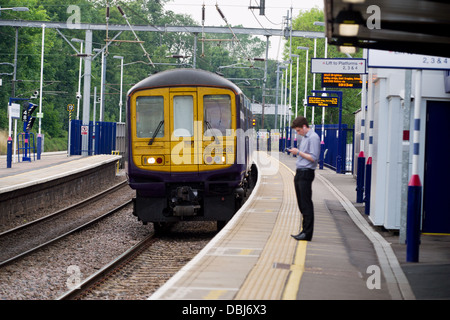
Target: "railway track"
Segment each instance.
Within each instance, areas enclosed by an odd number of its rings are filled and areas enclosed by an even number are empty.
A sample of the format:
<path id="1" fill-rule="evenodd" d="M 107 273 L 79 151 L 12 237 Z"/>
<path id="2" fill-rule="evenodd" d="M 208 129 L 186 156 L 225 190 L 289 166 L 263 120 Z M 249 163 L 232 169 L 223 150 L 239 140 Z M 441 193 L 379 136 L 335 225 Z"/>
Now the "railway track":
<path id="1" fill-rule="evenodd" d="M 177 224 L 165 234 L 154 237 L 151 226 L 143 226 L 131 213 L 130 199 L 133 193 L 129 190 L 119 190 L 124 184 L 119 184 L 102 193 L 112 194 L 116 207 L 101 214 L 96 220 L 102 223 L 89 222 L 79 223 L 75 229 L 63 232 L 55 239 L 46 240 L 31 248 L 24 248 L 19 244 L 24 242 L 22 232 L 30 232 L 34 235 L 45 232 L 37 230 L 42 230 L 62 223 L 57 213 L 26 225 L 18 227 L 0 234 L 0 245 L 2 249 L 6 238 L 15 240 L 19 253 L 9 257 L 0 259 L 0 299 L 84 299 L 88 300 L 111 299 L 145 300 L 198 253 L 217 233 L 216 222 L 185 222 Z M 59 213 L 70 215 L 69 211 L 84 211 L 80 214 L 85 216 L 88 209 L 103 211 L 104 202 L 113 205 L 111 198 L 105 198 L 96 205 L 91 204 L 100 194 L 68 208 Z M 68 290 L 68 279 L 70 275 L 67 271 L 69 266 L 77 266 L 81 272 L 80 279 L 81 290 Z M 130 198 L 120 205 L 116 201 L 120 193 L 122 198 Z M 68 220 L 78 220 L 71 215 Z"/>
<path id="2" fill-rule="evenodd" d="M 135 300 L 146 299 L 189 261 L 210 241 L 217 231 L 215 222 L 193 222 L 184 224 L 180 223 L 175 226 L 175 231 L 169 231 L 165 237 L 156 237 L 153 233 L 147 237 L 93 275 L 79 283 L 79 287 L 71 289 L 60 296 L 58 300 L 96 300 L 103 299 L 116 300 L 120 299 Z"/>
<path id="3" fill-rule="evenodd" d="M 97 194 L 61 210 L 55 212 L 46 216 L 22 225 L 0 233 L 0 247 L 4 249 L 0 253 L 0 267 L 3 267 L 38 250 L 93 224 L 111 215 L 125 207 L 131 203 L 131 198 L 120 205 L 106 212 L 98 213 L 91 215 L 78 212 L 83 208 L 92 203 L 99 200 L 108 195 L 119 190 L 127 185 L 125 180 Z"/>
<path id="4" fill-rule="evenodd" d="M 87 295 L 88 294 L 105 279 L 111 276 L 115 270 L 117 270 L 123 265 L 130 261 L 143 250 L 154 242 L 154 234 L 152 233 L 118 257 L 104 267 L 96 273 L 92 275 L 82 282 L 77 284 L 75 283 L 73 288 L 66 292 L 57 299 L 60 300 L 75 300 Z"/>

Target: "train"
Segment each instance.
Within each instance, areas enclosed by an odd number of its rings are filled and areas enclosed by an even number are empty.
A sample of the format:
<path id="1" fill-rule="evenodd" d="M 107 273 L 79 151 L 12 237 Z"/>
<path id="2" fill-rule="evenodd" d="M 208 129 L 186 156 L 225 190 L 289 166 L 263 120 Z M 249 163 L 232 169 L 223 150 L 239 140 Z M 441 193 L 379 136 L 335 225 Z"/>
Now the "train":
<path id="1" fill-rule="evenodd" d="M 161 230 L 169 224 L 179 221 L 217 221 L 217 228 L 222 228 L 233 216 L 256 182 L 257 174 L 253 159 L 255 135 L 252 120 L 251 103 L 238 86 L 225 78 L 209 71 L 185 68 L 187 69 L 172 69 L 151 75 L 133 86 L 127 93 L 127 151 L 126 160 L 127 178 L 129 186 L 136 191 L 136 196 L 133 200 L 133 214 L 145 224 L 152 222 L 156 230 Z"/>

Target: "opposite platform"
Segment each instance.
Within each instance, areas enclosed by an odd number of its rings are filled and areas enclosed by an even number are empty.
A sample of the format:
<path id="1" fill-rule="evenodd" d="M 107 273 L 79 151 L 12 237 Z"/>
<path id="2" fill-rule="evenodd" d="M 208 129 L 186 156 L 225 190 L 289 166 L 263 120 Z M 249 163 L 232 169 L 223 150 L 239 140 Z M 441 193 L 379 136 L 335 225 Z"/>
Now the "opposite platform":
<path id="1" fill-rule="evenodd" d="M 116 163 L 122 156 L 106 155 L 101 155 L 86 157 L 68 157 L 64 155 L 56 154 L 31 163 L 15 163 L 13 169 L 5 168 L 0 168 L 0 224 L 13 219 L 29 219 L 28 215 L 42 209 L 62 205 L 64 200 L 91 194 L 103 189 L 105 185 L 109 185 L 115 180 L 116 172 Z"/>

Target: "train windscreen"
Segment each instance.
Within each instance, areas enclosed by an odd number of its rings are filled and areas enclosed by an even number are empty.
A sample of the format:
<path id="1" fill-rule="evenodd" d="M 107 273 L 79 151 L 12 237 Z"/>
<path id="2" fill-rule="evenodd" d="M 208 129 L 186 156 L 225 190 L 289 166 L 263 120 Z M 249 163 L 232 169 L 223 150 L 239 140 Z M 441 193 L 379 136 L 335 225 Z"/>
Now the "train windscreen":
<path id="1" fill-rule="evenodd" d="M 203 99 L 204 115 L 204 119 L 208 124 L 207 128 L 210 129 L 205 131 L 205 136 L 211 136 L 215 133 L 209 130 L 215 131 L 220 131 L 223 136 L 227 135 L 227 129 L 231 129 L 232 120 L 231 119 L 231 99 L 229 95 L 205 95 Z"/>
<path id="2" fill-rule="evenodd" d="M 136 99 L 136 134 L 138 138 L 147 138 L 152 137 L 160 125 L 160 124 L 164 119 L 164 98 L 161 96 L 141 96 Z M 164 123 L 158 132 L 156 137 L 164 137 Z"/>

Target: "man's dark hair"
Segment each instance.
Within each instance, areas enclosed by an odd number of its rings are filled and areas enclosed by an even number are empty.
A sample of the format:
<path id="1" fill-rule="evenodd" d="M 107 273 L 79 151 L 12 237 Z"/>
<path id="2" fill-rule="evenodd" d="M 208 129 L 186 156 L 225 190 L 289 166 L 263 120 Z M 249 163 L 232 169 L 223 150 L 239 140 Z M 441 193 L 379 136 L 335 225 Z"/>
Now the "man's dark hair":
<path id="1" fill-rule="evenodd" d="M 309 128 L 309 126 L 308 122 L 306 118 L 302 116 L 299 116 L 293 120 L 291 127 L 295 129 L 296 127 L 303 128 L 303 125 L 306 125 L 307 128 Z"/>

